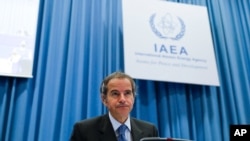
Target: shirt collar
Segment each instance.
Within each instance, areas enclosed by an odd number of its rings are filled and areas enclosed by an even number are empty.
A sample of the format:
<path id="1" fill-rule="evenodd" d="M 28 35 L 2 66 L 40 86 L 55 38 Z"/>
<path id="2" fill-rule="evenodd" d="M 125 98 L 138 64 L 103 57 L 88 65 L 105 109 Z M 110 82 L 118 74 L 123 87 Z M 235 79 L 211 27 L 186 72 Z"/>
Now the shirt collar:
<path id="1" fill-rule="evenodd" d="M 121 123 L 116 120 L 111 114 L 109 111 L 109 117 L 114 130 L 115 131 L 120 127 Z M 126 125 L 130 132 L 131 130 L 130 117 L 129 115 L 128 118 L 125 122 L 124 124 Z"/>

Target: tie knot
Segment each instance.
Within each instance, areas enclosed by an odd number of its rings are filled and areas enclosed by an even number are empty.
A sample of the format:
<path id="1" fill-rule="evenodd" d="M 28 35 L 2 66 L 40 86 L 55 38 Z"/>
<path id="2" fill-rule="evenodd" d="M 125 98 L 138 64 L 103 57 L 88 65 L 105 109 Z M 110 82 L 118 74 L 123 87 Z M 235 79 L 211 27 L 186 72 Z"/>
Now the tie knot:
<path id="1" fill-rule="evenodd" d="M 118 129 L 119 136 L 120 135 L 125 134 L 125 131 L 127 127 L 125 124 L 124 124 L 120 125 L 120 127 Z"/>

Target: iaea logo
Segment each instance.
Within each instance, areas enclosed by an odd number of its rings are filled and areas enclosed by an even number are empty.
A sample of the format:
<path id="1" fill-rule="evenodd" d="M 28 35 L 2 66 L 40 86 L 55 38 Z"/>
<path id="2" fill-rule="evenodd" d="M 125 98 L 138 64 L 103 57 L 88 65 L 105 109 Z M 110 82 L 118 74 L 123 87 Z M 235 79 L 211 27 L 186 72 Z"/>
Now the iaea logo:
<path id="1" fill-rule="evenodd" d="M 182 19 L 178 17 L 174 16 L 169 13 L 166 13 L 162 15 L 156 15 L 155 13 L 150 16 L 150 21 L 149 21 L 152 31 L 159 37 L 165 39 L 179 40 L 180 39 L 184 36 L 185 32 L 185 25 Z"/>

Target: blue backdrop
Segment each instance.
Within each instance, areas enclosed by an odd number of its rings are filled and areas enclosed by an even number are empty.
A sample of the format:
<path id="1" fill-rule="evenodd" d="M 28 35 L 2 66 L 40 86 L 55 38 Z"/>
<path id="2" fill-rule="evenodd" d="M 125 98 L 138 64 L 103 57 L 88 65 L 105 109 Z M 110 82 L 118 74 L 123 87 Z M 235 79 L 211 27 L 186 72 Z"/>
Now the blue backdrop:
<path id="1" fill-rule="evenodd" d="M 69 140 L 73 125 L 76 121 L 102 114 L 107 112 L 100 99 L 99 88 L 101 81 L 107 74 L 119 70 L 124 70 L 123 55 L 123 34 L 121 0 L 41 0 L 40 6 L 38 31 L 36 41 L 35 55 L 33 73 L 34 77 L 30 79 L 26 78 L 0 77 L 0 141 L 65 141 Z M 250 39 L 250 0 L 175 0 L 175 2 L 207 6 L 209 15 L 220 81 L 220 87 L 140 80 L 136 80 L 138 88 L 135 104 L 131 116 L 152 122 L 158 127 L 160 136 L 192 139 L 198 141 L 229 141 L 229 130 L 230 124 L 250 124 Z"/>

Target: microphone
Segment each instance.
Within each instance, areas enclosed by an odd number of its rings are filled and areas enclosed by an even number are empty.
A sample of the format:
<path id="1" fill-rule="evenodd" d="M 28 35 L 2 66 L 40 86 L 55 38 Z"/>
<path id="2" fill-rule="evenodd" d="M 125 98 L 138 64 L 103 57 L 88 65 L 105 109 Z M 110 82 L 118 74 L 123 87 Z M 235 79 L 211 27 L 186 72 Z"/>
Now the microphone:
<path id="1" fill-rule="evenodd" d="M 192 140 L 183 139 L 179 138 L 167 138 L 166 141 L 194 141 Z"/>
<path id="2" fill-rule="evenodd" d="M 178 138 L 169 138 L 155 137 L 145 137 L 139 140 L 142 141 L 194 141 L 192 140 Z"/>

